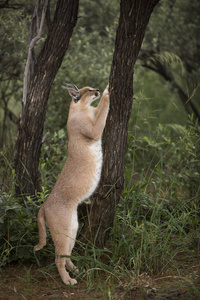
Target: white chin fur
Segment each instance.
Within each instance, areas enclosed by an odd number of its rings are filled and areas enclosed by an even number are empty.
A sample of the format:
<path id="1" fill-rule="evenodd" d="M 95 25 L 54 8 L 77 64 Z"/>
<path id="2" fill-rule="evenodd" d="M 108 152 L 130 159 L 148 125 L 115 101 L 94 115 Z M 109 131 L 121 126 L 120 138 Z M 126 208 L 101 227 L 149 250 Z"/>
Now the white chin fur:
<path id="1" fill-rule="evenodd" d="M 100 96 L 100 92 L 98 95 L 98 96 L 93 95 L 90 100 L 90 104 L 97 100 Z"/>

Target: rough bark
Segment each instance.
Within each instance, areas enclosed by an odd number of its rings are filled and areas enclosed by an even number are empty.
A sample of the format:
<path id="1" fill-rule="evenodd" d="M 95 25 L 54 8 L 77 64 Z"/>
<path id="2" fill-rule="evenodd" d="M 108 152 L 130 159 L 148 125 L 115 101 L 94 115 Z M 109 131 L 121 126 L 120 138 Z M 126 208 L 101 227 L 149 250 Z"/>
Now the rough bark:
<path id="1" fill-rule="evenodd" d="M 17 179 L 16 190 L 16 194 L 20 195 L 24 194 L 33 195 L 40 189 L 38 169 L 43 133 L 43 128 L 45 117 L 47 103 L 51 87 L 57 72 L 60 66 L 67 49 L 72 33 L 77 21 L 79 0 L 69 1 L 71 0 L 58 0 L 53 20 L 42 49 L 31 67 L 31 72 L 28 73 L 29 78 L 28 87 L 26 93 L 26 100 L 23 99 L 21 116 L 18 128 L 18 136 L 16 144 L 15 168 Z"/>
<path id="2" fill-rule="evenodd" d="M 127 141 L 128 121 L 130 116 L 133 99 L 133 73 L 134 67 L 144 36 L 149 19 L 154 7 L 160 1 L 144 0 L 121 0 L 120 9 L 120 15 L 118 27 L 116 35 L 115 47 L 109 80 L 110 88 L 110 98 L 111 104 L 106 126 L 103 137 L 104 161 L 101 180 L 99 187 L 93 197 L 90 212 L 89 220 L 85 227 L 86 228 L 85 237 L 99 246 L 103 246 L 108 236 L 109 230 L 112 227 L 114 218 L 116 205 L 119 201 L 124 185 L 124 172 L 125 156 Z"/>

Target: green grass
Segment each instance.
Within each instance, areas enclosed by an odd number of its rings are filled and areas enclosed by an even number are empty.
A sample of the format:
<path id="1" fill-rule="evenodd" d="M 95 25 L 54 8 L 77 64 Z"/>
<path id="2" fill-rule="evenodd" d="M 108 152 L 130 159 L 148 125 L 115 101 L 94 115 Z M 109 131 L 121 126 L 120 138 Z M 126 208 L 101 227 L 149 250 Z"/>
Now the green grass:
<path id="1" fill-rule="evenodd" d="M 187 127 L 171 125 L 158 126 L 154 135 L 140 137 L 129 135 L 128 151 L 126 158 L 125 187 L 120 201 L 117 205 L 114 223 L 110 237 L 103 249 L 98 248 L 90 242 L 84 244 L 78 240 L 72 254 L 72 259 L 79 268 L 78 282 L 83 285 L 88 294 L 96 292 L 101 294 L 106 299 L 114 299 L 115 292 L 121 290 L 122 299 L 131 293 L 136 289 L 140 289 L 141 293 L 155 293 L 155 299 L 167 299 L 170 293 L 166 292 L 161 288 L 156 290 L 157 285 L 164 281 L 173 288 L 174 283 L 180 289 L 186 290 L 186 296 L 189 290 L 194 298 L 198 296 L 200 291 L 196 282 L 199 270 L 200 232 L 199 226 L 200 220 L 199 208 L 200 156 L 199 148 L 200 136 L 197 125 L 192 123 Z M 5 155 L 0 156 L 8 166 L 13 179 L 10 192 L 1 191 L 0 198 L 0 254 L 0 262 L 2 268 L 15 261 L 24 264 L 30 263 L 35 266 L 45 282 L 53 281 L 57 285 L 61 284 L 54 262 L 54 249 L 50 236 L 48 236 L 47 247 L 33 255 L 33 246 L 37 243 L 38 237 L 36 218 L 38 209 L 48 195 L 49 184 L 43 187 L 39 202 L 34 202 L 29 196 L 23 206 L 20 200 L 14 197 L 14 185 L 15 175 Z M 40 282 L 37 275 L 32 275 L 32 268 L 28 268 L 24 284 L 24 299 L 35 293 L 35 287 L 31 285 L 36 281 Z M 55 180 L 44 173 L 46 161 L 42 162 L 44 182 Z M 149 288 L 149 281 L 155 290 Z M 56 140 L 57 145 L 60 140 Z"/>

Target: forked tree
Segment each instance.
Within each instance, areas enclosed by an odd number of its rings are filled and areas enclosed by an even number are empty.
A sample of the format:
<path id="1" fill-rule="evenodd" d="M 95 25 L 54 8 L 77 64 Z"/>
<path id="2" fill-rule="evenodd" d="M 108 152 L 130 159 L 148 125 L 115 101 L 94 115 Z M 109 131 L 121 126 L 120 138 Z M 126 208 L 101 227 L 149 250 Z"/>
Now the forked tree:
<path id="1" fill-rule="evenodd" d="M 43 129 L 45 118 L 46 108 L 49 95 L 52 84 L 66 52 L 72 33 L 77 21 L 78 8 L 79 4 L 79 0 L 58 0 L 55 11 L 53 21 L 50 20 L 49 7 L 49 0 L 44 1 L 38 0 L 35 9 L 32 20 L 29 39 L 29 49 L 24 78 L 24 85 L 22 105 L 22 109 L 20 119 L 18 126 L 18 135 L 16 144 L 15 169 L 17 182 L 16 187 L 16 195 L 33 195 L 40 190 L 38 168 L 42 142 L 43 138 Z M 34 49 L 37 42 L 42 36 L 44 29 L 48 32 L 40 52 L 36 55 Z M 43 2 L 43 9 L 41 6 Z"/>

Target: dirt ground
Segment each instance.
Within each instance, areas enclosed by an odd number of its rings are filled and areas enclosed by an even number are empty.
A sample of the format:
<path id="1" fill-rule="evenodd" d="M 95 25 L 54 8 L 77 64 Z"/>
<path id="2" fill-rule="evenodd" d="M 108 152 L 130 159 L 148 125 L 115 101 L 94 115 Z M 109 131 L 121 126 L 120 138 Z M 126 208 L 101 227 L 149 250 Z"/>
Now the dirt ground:
<path id="1" fill-rule="evenodd" d="M 12 264 L 0 270 L 0 300 L 19 300 L 23 299 L 28 300 L 75 300 L 84 299 L 88 300 L 97 299 L 107 300 L 111 299 L 116 300 L 120 299 L 131 300 L 146 300 L 150 299 L 161 300 L 165 299 L 172 300 L 180 299 L 191 300 L 196 300 L 200 299 L 200 277 L 198 273 L 198 266 L 194 266 L 187 275 L 187 277 L 181 276 L 173 276 L 169 275 L 156 278 L 141 276 L 140 281 L 137 286 L 125 285 L 112 282 L 112 286 L 102 278 L 94 279 L 93 283 L 89 283 L 85 280 L 79 280 L 78 284 L 74 286 L 67 286 L 62 283 L 56 269 L 54 267 L 49 270 L 45 268 L 39 268 L 35 265 L 26 265 Z"/>

